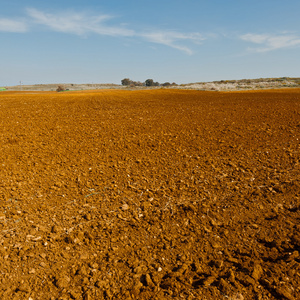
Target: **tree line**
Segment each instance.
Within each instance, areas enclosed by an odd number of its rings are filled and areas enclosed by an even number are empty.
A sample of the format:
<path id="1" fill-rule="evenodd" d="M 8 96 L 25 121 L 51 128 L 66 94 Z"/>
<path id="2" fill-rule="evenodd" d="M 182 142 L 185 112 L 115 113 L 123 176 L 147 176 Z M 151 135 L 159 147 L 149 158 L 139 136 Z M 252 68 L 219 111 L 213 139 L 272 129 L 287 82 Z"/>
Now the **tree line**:
<path id="1" fill-rule="evenodd" d="M 125 78 L 121 80 L 121 84 L 124 86 L 133 86 L 131 87 L 138 86 L 149 86 L 147 87 L 156 86 L 175 86 L 178 85 L 174 82 L 172 83 L 168 82 L 162 83 L 156 82 L 152 79 L 148 79 L 144 81 L 146 82 L 134 81 L 128 78 Z"/>

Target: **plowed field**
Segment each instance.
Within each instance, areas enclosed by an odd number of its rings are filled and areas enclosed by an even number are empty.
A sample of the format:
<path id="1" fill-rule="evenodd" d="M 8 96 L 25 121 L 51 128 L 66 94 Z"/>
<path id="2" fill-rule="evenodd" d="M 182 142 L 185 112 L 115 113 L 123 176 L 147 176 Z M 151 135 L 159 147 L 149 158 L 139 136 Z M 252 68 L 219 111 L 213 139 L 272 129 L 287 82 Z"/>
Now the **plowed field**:
<path id="1" fill-rule="evenodd" d="M 170 90 L 138 91 L 110 91 L 51 93 L 2 92 L 0 96 L 0 299 L 62 299 L 236 299 L 300 299 L 300 142 L 300 89 L 248 92 L 211 92 Z"/>

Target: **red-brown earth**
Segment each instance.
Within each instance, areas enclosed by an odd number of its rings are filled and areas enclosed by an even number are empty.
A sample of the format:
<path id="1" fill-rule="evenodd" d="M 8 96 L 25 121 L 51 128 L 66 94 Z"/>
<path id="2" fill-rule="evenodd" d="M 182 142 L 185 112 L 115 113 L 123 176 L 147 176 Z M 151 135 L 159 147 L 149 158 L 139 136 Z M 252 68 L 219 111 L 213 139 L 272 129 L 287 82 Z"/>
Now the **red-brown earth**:
<path id="1" fill-rule="evenodd" d="M 166 90 L 142 91 L 104 91 L 53 93 L 2 92 L 0 96 L 0 299 L 43 299 L 233 299 L 300 299 L 300 170 L 299 166 L 300 112 L 300 89 L 247 92 L 213 92 Z"/>

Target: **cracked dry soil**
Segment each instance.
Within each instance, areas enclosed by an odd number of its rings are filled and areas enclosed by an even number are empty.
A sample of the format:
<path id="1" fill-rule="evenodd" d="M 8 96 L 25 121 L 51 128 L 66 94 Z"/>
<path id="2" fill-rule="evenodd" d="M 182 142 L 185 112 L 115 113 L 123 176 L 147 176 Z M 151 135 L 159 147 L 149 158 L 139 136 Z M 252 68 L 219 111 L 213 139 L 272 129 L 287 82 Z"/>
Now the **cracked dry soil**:
<path id="1" fill-rule="evenodd" d="M 0 98 L 0 299 L 43 299 L 83 299 L 87 300 L 110 299 L 300 299 L 300 170 L 299 166 L 300 112 L 300 89 L 247 92 L 213 92 L 166 90 L 142 91 L 102 91 L 54 93 L 2 92 Z"/>

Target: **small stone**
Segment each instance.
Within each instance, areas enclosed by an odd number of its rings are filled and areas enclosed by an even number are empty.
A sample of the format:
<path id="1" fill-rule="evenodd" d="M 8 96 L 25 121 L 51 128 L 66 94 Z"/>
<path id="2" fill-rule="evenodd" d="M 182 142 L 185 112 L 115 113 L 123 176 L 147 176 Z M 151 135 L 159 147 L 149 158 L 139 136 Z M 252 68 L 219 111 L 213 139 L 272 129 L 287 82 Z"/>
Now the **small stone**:
<path id="1" fill-rule="evenodd" d="M 80 243 L 80 239 L 78 238 L 76 238 L 73 240 L 74 244 L 79 244 Z"/>
<path id="2" fill-rule="evenodd" d="M 242 294 L 236 293 L 238 294 L 234 295 L 235 296 L 231 299 L 238 300 L 244 300 L 244 298 Z"/>
<path id="3" fill-rule="evenodd" d="M 59 288 L 64 288 L 68 287 L 69 281 L 70 283 L 70 278 L 67 276 L 64 276 L 56 278 L 56 286 Z"/>
<path id="4" fill-rule="evenodd" d="M 30 274 L 35 274 L 36 272 L 36 270 L 34 268 L 30 270 L 29 273 Z"/>
<path id="5" fill-rule="evenodd" d="M 122 210 L 125 211 L 129 209 L 129 206 L 127 204 L 123 204 L 122 206 Z"/>

